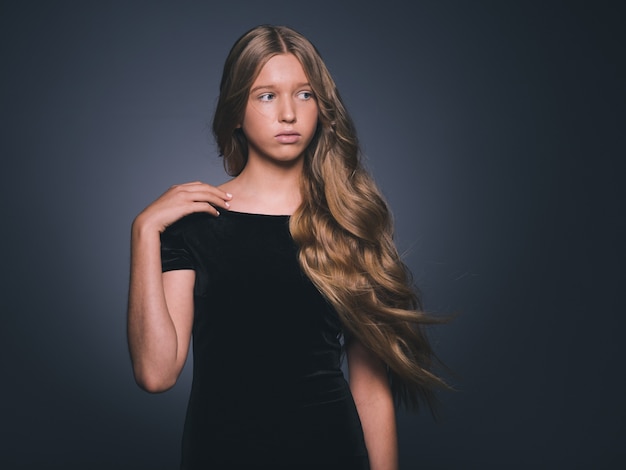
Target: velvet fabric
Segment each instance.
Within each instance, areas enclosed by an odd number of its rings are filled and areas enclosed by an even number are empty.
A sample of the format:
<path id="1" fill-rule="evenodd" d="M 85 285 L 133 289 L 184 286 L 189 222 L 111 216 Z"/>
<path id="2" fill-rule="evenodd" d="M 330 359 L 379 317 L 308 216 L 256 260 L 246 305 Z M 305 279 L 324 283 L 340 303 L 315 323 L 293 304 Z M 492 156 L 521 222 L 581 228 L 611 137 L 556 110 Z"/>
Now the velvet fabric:
<path id="1" fill-rule="evenodd" d="M 341 324 L 335 311 L 300 269 L 297 259 L 297 248 L 288 230 L 289 217 L 224 211 L 217 217 L 202 213 L 191 214 L 170 226 L 161 236 L 163 271 L 190 269 L 195 270 L 193 340 L 193 379 L 183 435 L 181 469 L 271 468 L 364 470 L 369 468 L 361 425 L 351 393 L 340 368 L 341 350 Z"/>

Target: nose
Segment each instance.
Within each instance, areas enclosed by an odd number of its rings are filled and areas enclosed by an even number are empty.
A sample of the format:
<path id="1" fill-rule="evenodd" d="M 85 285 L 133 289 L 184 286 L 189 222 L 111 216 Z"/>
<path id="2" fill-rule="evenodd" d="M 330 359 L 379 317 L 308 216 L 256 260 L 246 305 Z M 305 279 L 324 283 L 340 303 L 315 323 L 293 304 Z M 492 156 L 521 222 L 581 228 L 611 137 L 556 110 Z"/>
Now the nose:
<path id="1" fill-rule="evenodd" d="M 295 107 L 293 102 L 290 98 L 286 98 L 282 100 L 281 105 L 279 111 L 279 122 L 286 122 L 291 123 L 296 121 L 296 116 Z"/>

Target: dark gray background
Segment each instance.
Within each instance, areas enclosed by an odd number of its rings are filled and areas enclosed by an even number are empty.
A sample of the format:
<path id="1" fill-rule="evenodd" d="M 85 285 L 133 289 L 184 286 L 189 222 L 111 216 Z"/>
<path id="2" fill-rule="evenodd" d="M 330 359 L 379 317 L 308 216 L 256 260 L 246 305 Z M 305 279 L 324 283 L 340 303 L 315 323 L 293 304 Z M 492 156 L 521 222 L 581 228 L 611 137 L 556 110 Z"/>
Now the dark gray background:
<path id="1" fill-rule="evenodd" d="M 431 332 L 437 351 L 457 374 L 452 380 L 459 392 L 443 394 L 443 420 L 436 424 L 427 414 L 399 416 L 402 469 L 511 468 L 609 468 L 626 463 L 625 388 L 622 306 L 624 218 L 623 202 L 624 112 L 623 13 L 600 2 L 462 2 L 274 2 L 77 2 L 4 2 L 0 6 L 1 81 L 2 233 L 0 460 L 1 468 L 175 469 L 190 377 L 188 366 L 176 388 L 162 395 L 148 395 L 134 385 L 126 347 L 125 316 L 129 254 L 129 227 L 134 216 L 171 184 L 197 179 L 216 184 L 226 179 L 208 131 L 224 57 L 235 39 L 248 28 L 263 22 L 291 25 L 309 37 L 320 49 L 357 124 L 367 162 L 392 206 L 397 223 L 397 241 L 423 292 L 427 310 L 460 313 L 458 320 Z M 244 376 L 240 384 L 255 392 Z"/>

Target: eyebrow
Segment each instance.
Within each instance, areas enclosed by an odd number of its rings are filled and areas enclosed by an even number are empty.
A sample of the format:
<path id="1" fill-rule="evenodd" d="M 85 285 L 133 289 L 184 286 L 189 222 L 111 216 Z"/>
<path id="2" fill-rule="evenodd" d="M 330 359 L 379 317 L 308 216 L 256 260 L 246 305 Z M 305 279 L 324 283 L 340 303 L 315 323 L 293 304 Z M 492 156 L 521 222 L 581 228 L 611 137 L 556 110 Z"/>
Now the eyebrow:
<path id="1" fill-rule="evenodd" d="M 267 89 L 272 90 L 276 88 L 274 85 L 260 85 L 250 89 L 250 94 L 262 89 Z M 296 84 L 295 88 L 311 88 L 311 86 L 309 82 L 303 82 Z"/>

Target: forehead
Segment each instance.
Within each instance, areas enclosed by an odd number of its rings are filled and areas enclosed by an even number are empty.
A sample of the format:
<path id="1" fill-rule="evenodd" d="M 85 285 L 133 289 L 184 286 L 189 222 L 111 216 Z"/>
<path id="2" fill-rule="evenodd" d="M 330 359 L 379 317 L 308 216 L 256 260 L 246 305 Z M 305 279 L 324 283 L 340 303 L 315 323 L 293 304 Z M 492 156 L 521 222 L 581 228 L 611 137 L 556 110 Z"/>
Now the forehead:
<path id="1" fill-rule="evenodd" d="M 300 62 L 295 55 L 288 53 L 273 55 L 261 68 L 253 84 L 253 87 L 268 85 L 277 86 L 282 84 L 299 83 L 304 83 L 308 82 L 308 78 Z"/>

